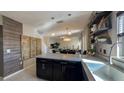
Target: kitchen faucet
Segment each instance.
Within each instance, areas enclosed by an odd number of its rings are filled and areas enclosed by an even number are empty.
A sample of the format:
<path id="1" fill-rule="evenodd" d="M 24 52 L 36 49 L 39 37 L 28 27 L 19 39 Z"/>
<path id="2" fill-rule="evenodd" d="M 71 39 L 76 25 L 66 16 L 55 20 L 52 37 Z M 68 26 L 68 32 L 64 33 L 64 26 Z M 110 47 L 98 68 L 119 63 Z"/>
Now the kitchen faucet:
<path id="1" fill-rule="evenodd" d="M 113 49 L 115 45 L 119 44 L 123 44 L 124 42 L 117 42 L 115 43 L 111 46 L 111 48 L 109 54 L 109 60 L 110 64 L 112 64 L 111 61 L 111 57 L 112 49 Z"/>

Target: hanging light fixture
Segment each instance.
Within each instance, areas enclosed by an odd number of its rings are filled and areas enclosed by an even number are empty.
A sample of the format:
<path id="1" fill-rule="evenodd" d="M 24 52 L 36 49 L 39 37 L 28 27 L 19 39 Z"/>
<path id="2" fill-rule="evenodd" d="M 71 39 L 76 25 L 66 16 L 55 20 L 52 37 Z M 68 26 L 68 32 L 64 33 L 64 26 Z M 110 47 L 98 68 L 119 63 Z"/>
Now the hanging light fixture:
<path id="1" fill-rule="evenodd" d="M 71 41 L 71 39 L 69 38 L 64 38 L 63 41 Z"/>
<path id="2" fill-rule="evenodd" d="M 68 30 L 70 29 L 66 28 L 67 34 L 70 35 L 72 34 L 72 32 Z"/>

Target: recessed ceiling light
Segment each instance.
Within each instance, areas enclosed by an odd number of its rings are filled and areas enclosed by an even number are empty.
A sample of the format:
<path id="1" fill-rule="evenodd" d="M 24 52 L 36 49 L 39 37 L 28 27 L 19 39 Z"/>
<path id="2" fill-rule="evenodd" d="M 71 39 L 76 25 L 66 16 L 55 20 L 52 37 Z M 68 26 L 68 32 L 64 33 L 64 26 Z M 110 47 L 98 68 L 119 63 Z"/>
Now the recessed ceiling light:
<path id="1" fill-rule="evenodd" d="M 55 36 L 55 33 L 52 33 L 51 36 Z"/>
<path id="2" fill-rule="evenodd" d="M 68 14 L 68 16 L 71 16 L 73 14 Z"/>
<path id="3" fill-rule="evenodd" d="M 68 32 L 68 35 L 71 35 L 72 33 L 73 32 Z"/>
<path id="4" fill-rule="evenodd" d="M 54 18 L 56 17 L 51 17 L 52 20 L 56 19 Z"/>

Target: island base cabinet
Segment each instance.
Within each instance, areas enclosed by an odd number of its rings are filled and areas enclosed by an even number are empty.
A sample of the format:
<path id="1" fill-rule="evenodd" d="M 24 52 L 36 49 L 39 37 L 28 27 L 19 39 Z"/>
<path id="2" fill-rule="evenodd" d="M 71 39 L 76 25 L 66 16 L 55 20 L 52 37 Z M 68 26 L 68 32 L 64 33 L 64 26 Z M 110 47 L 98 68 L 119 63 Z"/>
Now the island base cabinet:
<path id="1" fill-rule="evenodd" d="M 53 80 L 52 73 L 53 72 L 52 69 L 52 64 L 45 60 L 39 60 L 41 61 L 37 61 L 37 65 L 36 69 L 37 67 L 36 71 L 37 70 L 36 72 L 38 77 L 44 79 L 49 80 Z"/>
<path id="2" fill-rule="evenodd" d="M 82 81 L 83 80 L 82 69 L 81 64 L 70 63 L 69 65 L 68 63 L 68 65 L 65 72 L 67 74 L 65 75 L 66 81 Z"/>
<path id="3" fill-rule="evenodd" d="M 42 79 L 57 81 L 82 81 L 83 79 L 82 67 L 81 62 L 69 62 L 57 60 L 50 60 L 37 58 L 37 66 L 36 68 L 37 72 L 37 76 Z"/>
<path id="4" fill-rule="evenodd" d="M 53 64 L 53 80 L 57 81 L 61 81 L 64 80 L 62 70 L 62 65 L 58 63 L 54 63 L 56 64 Z"/>

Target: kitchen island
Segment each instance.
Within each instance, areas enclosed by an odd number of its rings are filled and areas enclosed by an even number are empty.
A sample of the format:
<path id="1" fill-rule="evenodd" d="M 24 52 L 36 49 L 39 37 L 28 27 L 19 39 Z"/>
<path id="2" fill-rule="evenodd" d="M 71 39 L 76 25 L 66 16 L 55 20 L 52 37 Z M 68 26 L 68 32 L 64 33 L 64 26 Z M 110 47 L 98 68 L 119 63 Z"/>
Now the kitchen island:
<path id="1" fill-rule="evenodd" d="M 88 80 L 87 76 L 85 72 L 81 61 L 82 61 L 82 59 L 80 55 L 61 54 L 44 54 L 46 55 L 41 55 L 36 57 L 36 69 L 37 77 L 40 78 L 48 80 L 59 81 L 84 81 Z"/>

